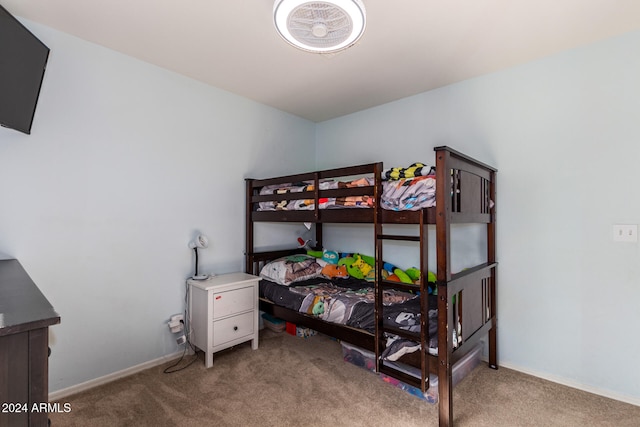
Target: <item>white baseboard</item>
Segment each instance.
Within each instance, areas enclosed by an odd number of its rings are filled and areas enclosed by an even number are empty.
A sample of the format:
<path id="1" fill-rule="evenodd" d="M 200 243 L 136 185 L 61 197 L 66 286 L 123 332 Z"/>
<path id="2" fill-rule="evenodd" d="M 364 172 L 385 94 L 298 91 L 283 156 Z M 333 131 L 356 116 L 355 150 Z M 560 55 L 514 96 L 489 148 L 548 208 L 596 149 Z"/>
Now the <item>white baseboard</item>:
<path id="1" fill-rule="evenodd" d="M 56 401 L 68 396 L 117 380 L 147 369 L 163 364 L 180 357 L 183 354 L 184 350 L 179 350 L 181 351 L 152 360 L 97 378 L 69 387 L 49 393 L 49 401 Z M 184 355 L 193 354 L 191 350 Z"/>
<path id="2" fill-rule="evenodd" d="M 566 378 L 532 370 L 508 363 L 502 362 L 500 360 L 499 365 L 504 367 L 549 381 L 587 392 L 608 398 L 638 406 L 640 406 L 640 398 L 638 397 L 620 394 L 612 391 L 591 386 L 576 382 Z"/>

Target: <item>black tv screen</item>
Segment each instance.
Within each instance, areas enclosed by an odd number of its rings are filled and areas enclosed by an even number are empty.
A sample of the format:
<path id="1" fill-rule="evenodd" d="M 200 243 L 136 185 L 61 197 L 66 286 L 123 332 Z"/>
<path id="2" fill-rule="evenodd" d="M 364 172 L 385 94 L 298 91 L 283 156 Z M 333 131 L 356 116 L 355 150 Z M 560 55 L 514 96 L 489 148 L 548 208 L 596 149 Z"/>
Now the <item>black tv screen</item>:
<path id="1" fill-rule="evenodd" d="M 34 115 L 50 49 L 46 46 L 5 9 L 0 5 L 0 125 L 30 134 Z"/>

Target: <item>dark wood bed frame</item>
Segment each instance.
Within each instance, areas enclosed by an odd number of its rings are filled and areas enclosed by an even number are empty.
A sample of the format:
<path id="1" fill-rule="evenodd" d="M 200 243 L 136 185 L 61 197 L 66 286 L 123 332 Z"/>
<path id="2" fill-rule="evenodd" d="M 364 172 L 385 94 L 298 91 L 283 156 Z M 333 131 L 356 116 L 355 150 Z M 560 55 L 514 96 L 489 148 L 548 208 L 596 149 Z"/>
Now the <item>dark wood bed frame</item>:
<path id="1" fill-rule="evenodd" d="M 330 323 L 277 305 L 265 299 L 260 299 L 260 309 L 276 317 L 317 331 L 374 352 L 376 356 L 376 370 L 419 388 L 424 392 L 429 386 L 429 372 L 438 375 L 439 411 L 439 426 L 453 426 L 452 370 L 454 363 L 475 347 L 479 341 L 488 336 L 488 360 L 490 368 L 497 369 L 496 296 L 497 269 L 495 232 L 496 228 L 496 169 L 473 159 L 448 147 L 436 147 L 436 206 L 416 211 L 391 211 L 380 208 L 382 162 L 266 179 L 246 179 L 246 272 L 257 275 L 267 262 L 289 254 L 300 252 L 300 249 L 256 251 L 254 247 L 254 223 L 259 222 L 301 222 L 314 224 L 317 247 L 323 246 L 322 224 L 327 223 L 364 223 L 373 225 L 376 251 L 376 278 L 382 278 L 383 242 L 389 240 L 414 241 L 419 247 L 421 276 L 420 293 L 423 297 L 420 333 L 413 333 L 384 326 L 382 320 L 382 291 L 387 288 L 416 290 L 416 286 L 410 286 L 384 280 L 375 280 L 376 300 L 375 308 L 376 330 L 374 334 L 347 326 Z M 460 223 L 486 224 L 486 262 L 454 274 L 451 270 L 451 226 Z M 422 378 L 416 379 L 385 364 L 380 355 L 384 347 L 383 335 L 385 330 L 414 340 L 422 344 L 418 366 L 421 370 Z M 428 236 L 433 230 L 435 224 L 438 301 L 438 356 L 428 354 L 427 301 L 426 279 L 428 270 Z M 319 209 L 319 198 L 355 196 L 367 195 L 375 199 L 374 209 Z M 320 191 L 318 183 L 323 179 L 368 175 L 376 177 L 374 186 Z M 315 199 L 315 209 L 306 211 L 257 211 L 257 203 L 264 201 L 279 201 L 292 199 Z M 275 195 L 259 195 L 260 189 L 266 185 L 296 182 L 311 181 L 315 183 L 313 191 Z M 388 224 L 416 224 L 420 235 L 412 236 L 385 234 L 383 227 Z M 454 349 L 453 333 L 456 329 L 462 332 Z"/>

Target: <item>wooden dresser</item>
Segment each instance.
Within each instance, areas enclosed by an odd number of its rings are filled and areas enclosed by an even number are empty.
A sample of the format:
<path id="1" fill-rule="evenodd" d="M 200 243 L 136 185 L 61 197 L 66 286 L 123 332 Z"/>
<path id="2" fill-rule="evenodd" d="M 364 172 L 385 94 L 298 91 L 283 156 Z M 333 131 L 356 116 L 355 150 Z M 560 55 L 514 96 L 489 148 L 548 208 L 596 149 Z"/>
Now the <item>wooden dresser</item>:
<path id="1" fill-rule="evenodd" d="M 60 323 L 60 317 L 17 260 L 0 260 L 0 426 L 18 427 L 23 426 L 46 426 L 48 422 L 47 404 L 48 400 L 48 326 Z"/>

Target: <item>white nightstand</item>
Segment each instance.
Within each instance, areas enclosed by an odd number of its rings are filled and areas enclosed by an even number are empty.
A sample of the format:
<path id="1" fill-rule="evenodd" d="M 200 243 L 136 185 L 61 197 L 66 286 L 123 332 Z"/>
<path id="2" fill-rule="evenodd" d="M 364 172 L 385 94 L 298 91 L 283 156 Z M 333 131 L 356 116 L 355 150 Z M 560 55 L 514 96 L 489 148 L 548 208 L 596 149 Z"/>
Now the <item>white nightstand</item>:
<path id="1" fill-rule="evenodd" d="M 206 280 L 188 280 L 189 288 L 189 313 L 191 329 L 191 343 L 205 352 L 205 366 L 209 369 L 213 364 L 213 353 L 250 340 L 255 351 L 258 347 L 258 337 L 259 333 L 258 320 L 258 289 L 259 277 L 244 273 L 231 273 L 211 277 Z"/>

